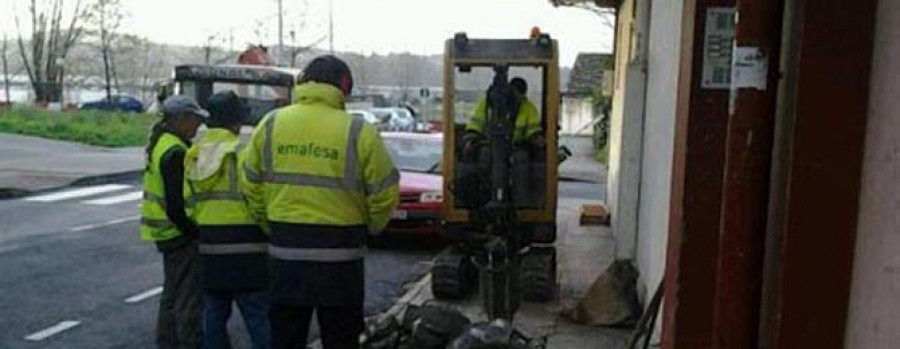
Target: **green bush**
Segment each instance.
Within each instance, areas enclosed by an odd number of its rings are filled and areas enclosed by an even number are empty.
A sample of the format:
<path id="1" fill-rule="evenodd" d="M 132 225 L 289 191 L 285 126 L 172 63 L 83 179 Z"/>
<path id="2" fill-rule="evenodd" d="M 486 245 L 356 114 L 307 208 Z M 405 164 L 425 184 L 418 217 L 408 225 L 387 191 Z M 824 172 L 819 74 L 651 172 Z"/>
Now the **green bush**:
<path id="1" fill-rule="evenodd" d="M 597 149 L 596 157 L 597 161 L 605 165 L 608 165 L 609 149 L 609 144 L 607 143 Z"/>
<path id="2" fill-rule="evenodd" d="M 37 109 L 0 109 L 0 132 L 35 136 L 52 139 L 79 142 L 93 145 L 115 147 L 140 146 L 145 144 L 150 127 L 157 117 L 149 114 L 140 114 L 98 111 L 87 111 L 55 112 Z"/>

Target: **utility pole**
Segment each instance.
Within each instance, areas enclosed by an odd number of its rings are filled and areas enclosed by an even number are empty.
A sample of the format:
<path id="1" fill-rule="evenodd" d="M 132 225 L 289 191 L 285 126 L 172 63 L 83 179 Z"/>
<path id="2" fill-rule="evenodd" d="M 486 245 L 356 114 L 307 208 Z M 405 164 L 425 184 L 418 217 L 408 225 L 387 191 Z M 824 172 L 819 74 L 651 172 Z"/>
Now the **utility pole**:
<path id="1" fill-rule="evenodd" d="M 230 28 L 229 29 L 229 50 L 230 52 L 234 52 L 235 51 L 234 42 L 234 28 L 232 27 Z"/>
<path id="2" fill-rule="evenodd" d="M 333 36 L 334 38 L 333 25 L 333 0 L 329 0 L 329 48 L 330 54 L 334 55 Z"/>
<path id="3" fill-rule="evenodd" d="M 284 51 L 283 34 L 283 0 L 277 0 L 278 8 L 278 52 L 276 57 L 280 58 Z"/>
<path id="4" fill-rule="evenodd" d="M 6 103 L 11 104 L 10 85 L 7 56 L 8 40 L 6 35 L 4 33 L 2 51 L 2 56 L 0 56 L 2 59 L 3 74 L 4 82 L 5 99 Z"/>

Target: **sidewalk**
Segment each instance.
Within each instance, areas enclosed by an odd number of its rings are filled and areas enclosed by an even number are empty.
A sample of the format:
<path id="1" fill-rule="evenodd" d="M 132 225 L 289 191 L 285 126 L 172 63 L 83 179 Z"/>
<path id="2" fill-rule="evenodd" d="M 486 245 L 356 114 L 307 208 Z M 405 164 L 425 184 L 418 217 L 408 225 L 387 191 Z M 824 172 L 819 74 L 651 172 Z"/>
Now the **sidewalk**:
<path id="1" fill-rule="evenodd" d="M 584 295 L 598 275 L 614 261 L 614 241 L 611 230 L 607 227 L 593 226 L 578 226 L 579 205 L 598 202 L 589 200 L 569 200 L 561 199 L 559 203 L 558 220 L 558 238 L 556 244 L 558 251 L 558 264 L 559 292 L 556 300 L 546 304 L 523 303 L 515 318 L 516 327 L 527 335 L 536 338 L 547 336 L 549 349 L 609 349 L 624 348 L 631 331 L 624 329 L 584 326 L 572 323 L 560 317 L 559 313 L 565 307 L 573 305 Z M 407 304 L 420 305 L 433 298 L 430 289 L 430 275 L 417 283 L 392 311 L 398 312 Z M 480 298 L 476 295 L 462 301 L 441 301 L 459 309 L 473 321 L 487 320 L 481 309 Z"/>
<path id="2" fill-rule="evenodd" d="M 560 165 L 559 172 L 562 179 L 571 179 L 601 183 L 605 183 L 607 176 L 606 167 L 596 161 L 596 150 L 590 137 L 565 136 L 560 138 L 559 142 L 560 146 L 567 146 L 573 155 Z"/>
<path id="3" fill-rule="evenodd" d="M 100 180 L 106 177 L 136 173 L 143 169 L 143 149 L 138 147 L 122 148 L 109 148 L 97 147 L 76 143 L 52 140 L 35 137 L 0 133 L 0 198 L 20 196 L 33 192 L 57 188 L 85 181 Z"/>

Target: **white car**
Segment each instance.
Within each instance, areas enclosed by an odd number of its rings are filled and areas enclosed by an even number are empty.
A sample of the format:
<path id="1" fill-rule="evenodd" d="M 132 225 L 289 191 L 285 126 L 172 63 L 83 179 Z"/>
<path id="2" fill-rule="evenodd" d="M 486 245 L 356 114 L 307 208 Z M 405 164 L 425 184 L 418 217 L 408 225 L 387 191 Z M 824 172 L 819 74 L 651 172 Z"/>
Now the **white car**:
<path id="1" fill-rule="evenodd" d="M 415 120 L 410 112 L 404 108 L 376 108 L 371 111 L 387 126 L 387 130 L 392 131 L 414 131 L 415 127 Z"/>
<path id="2" fill-rule="evenodd" d="M 377 116 L 371 112 L 364 110 L 348 110 L 347 112 L 353 116 L 354 118 L 358 118 L 364 121 L 374 125 L 378 126 L 380 122 Z"/>

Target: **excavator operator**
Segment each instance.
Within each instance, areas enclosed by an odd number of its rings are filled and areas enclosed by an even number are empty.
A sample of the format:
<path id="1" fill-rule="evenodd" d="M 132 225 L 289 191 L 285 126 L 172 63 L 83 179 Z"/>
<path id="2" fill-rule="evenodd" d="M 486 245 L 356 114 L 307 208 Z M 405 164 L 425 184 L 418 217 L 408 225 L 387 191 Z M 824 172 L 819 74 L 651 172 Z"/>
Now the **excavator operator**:
<path id="1" fill-rule="evenodd" d="M 509 83 L 517 102 L 518 108 L 512 140 L 513 145 L 517 149 L 515 157 L 527 156 L 533 159 L 542 152 L 544 144 L 540 115 L 536 106 L 527 99 L 527 83 L 522 77 L 514 77 Z M 472 116 L 466 127 L 466 132 L 463 137 L 463 158 L 470 161 L 479 161 L 488 154 L 487 145 L 487 101 L 484 97 L 477 102 Z"/>

